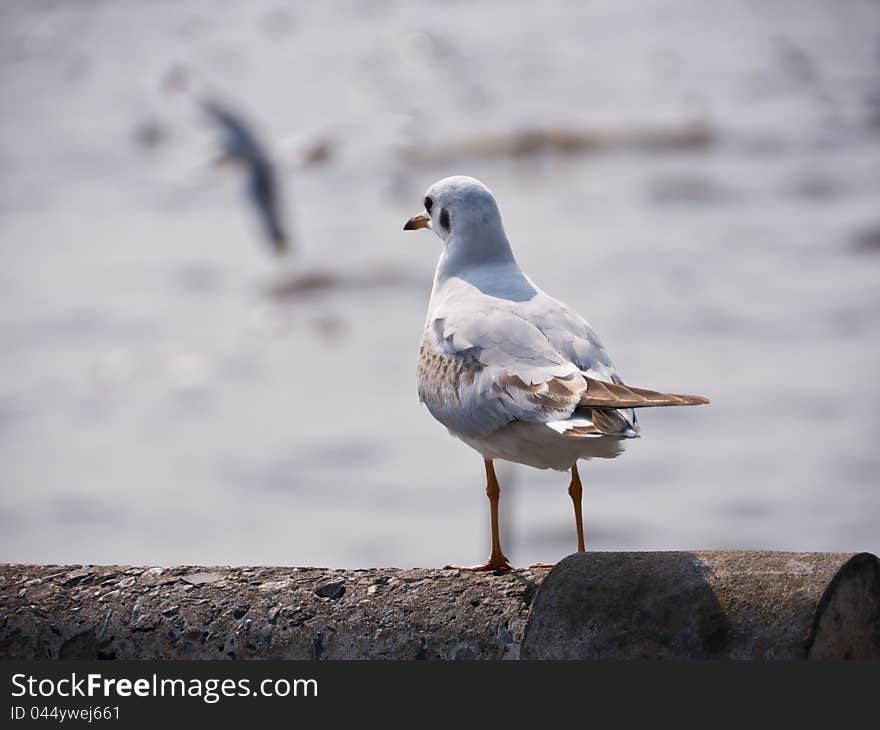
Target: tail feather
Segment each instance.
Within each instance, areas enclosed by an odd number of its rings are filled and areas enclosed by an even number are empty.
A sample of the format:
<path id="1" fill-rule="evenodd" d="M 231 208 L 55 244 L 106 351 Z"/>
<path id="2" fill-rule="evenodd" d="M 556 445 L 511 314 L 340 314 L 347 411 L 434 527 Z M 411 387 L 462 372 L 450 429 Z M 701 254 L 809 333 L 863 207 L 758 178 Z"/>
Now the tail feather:
<path id="1" fill-rule="evenodd" d="M 667 393 L 615 383 L 604 382 L 590 377 L 585 377 L 588 386 L 579 402 L 579 406 L 585 406 L 611 408 L 631 408 L 673 406 L 685 406 L 707 404 L 711 401 L 706 396 Z"/>

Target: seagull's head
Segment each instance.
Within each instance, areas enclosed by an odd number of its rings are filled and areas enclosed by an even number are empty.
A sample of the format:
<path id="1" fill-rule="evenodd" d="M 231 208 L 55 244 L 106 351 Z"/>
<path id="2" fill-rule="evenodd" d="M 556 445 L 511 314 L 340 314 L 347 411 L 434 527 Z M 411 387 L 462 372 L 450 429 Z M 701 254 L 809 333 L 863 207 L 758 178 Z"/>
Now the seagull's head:
<path id="1" fill-rule="evenodd" d="M 445 178 L 435 183 L 426 191 L 424 201 L 424 211 L 412 216 L 404 226 L 404 230 L 431 229 L 443 242 L 448 242 L 451 237 L 461 240 L 472 238 L 468 234 L 472 232 L 479 238 L 495 232 L 502 232 L 500 213 L 493 194 L 485 185 L 475 178 L 464 176 L 455 176 Z"/>

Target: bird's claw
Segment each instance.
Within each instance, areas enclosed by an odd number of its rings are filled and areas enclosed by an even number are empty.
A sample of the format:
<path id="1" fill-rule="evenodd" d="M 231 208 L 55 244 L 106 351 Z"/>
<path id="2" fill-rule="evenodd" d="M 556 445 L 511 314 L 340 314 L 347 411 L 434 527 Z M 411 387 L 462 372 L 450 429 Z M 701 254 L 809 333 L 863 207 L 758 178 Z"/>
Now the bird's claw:
<path id="1" fill-rule="evenodd" d="M 451 564 L 444 565 L 444 569 L 457 570 L 471 572 L 508 571 L 514 569 L 505 556 L 503 555 L 493 555 L 485 562 L 481 564 L 472 566 L 462 566 Z"/>

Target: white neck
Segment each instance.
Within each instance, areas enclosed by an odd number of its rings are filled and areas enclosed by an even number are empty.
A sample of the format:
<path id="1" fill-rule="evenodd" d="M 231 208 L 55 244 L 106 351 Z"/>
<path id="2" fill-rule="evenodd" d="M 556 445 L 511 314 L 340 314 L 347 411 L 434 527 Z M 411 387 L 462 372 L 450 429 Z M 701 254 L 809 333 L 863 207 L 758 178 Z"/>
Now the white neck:
<path id="1" fill-rule="evenodd" d="M 447 239 L 436 268 L 432 292 L 432 301 L 450 280 L 462 281 L 478 289 L 485 295 L 517 301 L 529 300 L 539 291 L 518 266 L 503 230 L 500 226 L 493 234 L 487 235 L 485 230 L 470 240 L 461 238 L 462 234 L 455 232 Z"/>
<path id="2" fill-rule="evenodd" d="M 516 266 L 516 262 L 503 228 L 500 223 L 496 226 L 486 227 L 463 226 L 460 230 L 454 230 L 445 241 L 438 268 L 438 273 L 441 277 L 458 276 L 470 269 L 485 265 L 506 264 Z"/>

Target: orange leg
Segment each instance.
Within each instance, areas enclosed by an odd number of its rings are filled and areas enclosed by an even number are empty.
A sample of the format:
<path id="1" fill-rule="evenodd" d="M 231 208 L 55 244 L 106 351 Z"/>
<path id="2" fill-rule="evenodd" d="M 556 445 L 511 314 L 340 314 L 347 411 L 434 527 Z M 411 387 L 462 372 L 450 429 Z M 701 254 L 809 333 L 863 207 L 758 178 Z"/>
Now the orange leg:
<path id="1" fill-rule="evenodd" d="M 571 468 L 572 477 L 568 492 L 573 502 L 575 514 L 578 544 L 578 552 L 585 552 L 585 547 L 582 512 L 582 495 L 583 491 L 576 463 Z M 529 567 L 532 568 L 552 568 L 555 564 L 541 563 L 537 563 Z"/>
<path id="2" fill-rule="evenodd" d="M 473 566 L 446 565 L 445 569 L 455 569 L 469 571 L 511 570 L 512 567 L 501 550 L 499 532 L 498 507 L 500 495 L 500 489 L 494 469 L 493 462 L 489 460 L 484 460 L 487 479 L 486 492 L 490 505 L 491 527 L 491 551 L 490 558 L 484 563 Z"/>
<path id="3" fill-rule="evenodd" d="M 585 552 L 585 547 L 582 510 L 582 497 L 583 491 L 576 463 L 571 468 L 572 477 L 568 492 L 573 502 L 575 514 L 578 544 L 578 552 Z"/>

